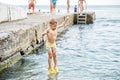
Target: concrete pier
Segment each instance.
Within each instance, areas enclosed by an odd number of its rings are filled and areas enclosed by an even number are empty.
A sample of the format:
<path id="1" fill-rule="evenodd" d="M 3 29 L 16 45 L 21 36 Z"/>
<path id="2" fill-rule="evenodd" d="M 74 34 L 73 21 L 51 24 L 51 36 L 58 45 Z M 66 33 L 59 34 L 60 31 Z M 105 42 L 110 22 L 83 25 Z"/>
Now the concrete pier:
<path id="1" fill-rule="evenodd" d="M 37 13 L 30 15 L 27 16 L 27 13 L 21 8 L 17 8 L 13 6 L 1 5 L 0 9 L 2 12 L 0 14 L 0 33 L 0 71 L 10 66 L 15 63 L 23 57 L 23 55 L 26 55 L 30 53 L 38 47 L 42 45 L 43 44 L 43 40 L 41 36 L 41 34 L 49 25 L 49 20 L 53 18 L 55 18 L 57 20 L 58 24 L 62 23 L 65 19 L 66 16 L 70 16 L 70 18 L 66 25 L 63 27 L 58 31 L 58 35 L 68 28 L 74 24 L 75 24 L 76 20 L 77 20 L 76 15 L 78 14 L 61 14 L 53 15 L 47 14 Z M 91 15 L 90 13 L 90 17 L 94 17 Z M 89 22 L 91 20 L 90 18 Z"/>

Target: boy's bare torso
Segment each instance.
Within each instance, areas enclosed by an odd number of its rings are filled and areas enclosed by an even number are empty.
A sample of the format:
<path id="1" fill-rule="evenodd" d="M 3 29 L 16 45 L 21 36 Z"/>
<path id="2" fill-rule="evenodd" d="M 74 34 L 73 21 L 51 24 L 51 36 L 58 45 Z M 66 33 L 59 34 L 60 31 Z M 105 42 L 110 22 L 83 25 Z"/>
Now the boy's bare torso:
<path id="1" fill-rule="evenodd" d="M 56 42 L 57 34 L 57 28 L 56 30 L 48 29 L 47 32 L 47 40 L 50 44 L 54 44 Z"/>

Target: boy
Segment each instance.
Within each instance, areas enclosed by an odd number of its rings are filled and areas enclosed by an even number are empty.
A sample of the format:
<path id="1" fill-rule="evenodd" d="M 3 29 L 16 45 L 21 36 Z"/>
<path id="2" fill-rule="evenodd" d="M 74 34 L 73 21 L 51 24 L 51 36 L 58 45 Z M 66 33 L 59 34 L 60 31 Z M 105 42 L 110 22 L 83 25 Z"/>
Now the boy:
<path id="1" fill-rule="evenodd" d="M 59 72 L 57 67 L 57 63 L 56 52 L 56 43 L 57 33 L 57 29 L 58 29 L 64 26 L 68 20 L 70 18 L 68 17 L 67 17 L 64 22 L 60 25 L 57 25 L 57 22 L 53 19 L 52 18 L 50 22 L 49 23 L 50 27 L 43 32 L 42 35 L 42 36 L 47 35 L 46 46 L 46 47 L 48 50 L 48 65 L 49 65 L 48 69 L 49 73 L 58 73 Z M 51 60 L 52 62 L 52 57 L 54 62 L 54 66 L 52 69 Z"/>
<path id="2" fill-rule="evenodd" d="M 50 0 L 50 12 L 53 14 L 57 13 L 56 12 L 56 4 L 57 0 Z"/>
<path id="3" fill-rule="evenodd" d="M 34 12 L 34 11 L 36 0 L 30 0 L 28 1 L 29 5 L 29 13 L 32 8 L 33 13 L 32 11 L 33 14 Z"/>
<path id="4" fill-rule="evenodd" d="M 82 13 L 84 9 L 83 2 L 87 3 L 86 2 L 85 0 L 78 0 L 79 5 L 80 9 L 80 13 Z"/>

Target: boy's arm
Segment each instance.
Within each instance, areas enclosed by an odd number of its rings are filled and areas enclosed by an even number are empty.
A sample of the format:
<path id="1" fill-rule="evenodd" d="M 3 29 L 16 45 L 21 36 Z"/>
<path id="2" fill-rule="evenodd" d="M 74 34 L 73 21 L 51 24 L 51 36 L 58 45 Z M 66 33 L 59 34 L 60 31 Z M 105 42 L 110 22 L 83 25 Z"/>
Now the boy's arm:
<path id="1" fill-rule="evenodd" d="M 44 30 L 44 32 L 42 34 L 42 38 L 45 34 L 46 36 L 48 32 L 48 29 Z"/>
<path id="2" fill-rule="evenodd" d="M 58 29 L 64 26 L 65 26 L 65 25 L 69 19 L 69 17 L 67 17 L 64 22 L 60 25 L 57 26 Z"/>

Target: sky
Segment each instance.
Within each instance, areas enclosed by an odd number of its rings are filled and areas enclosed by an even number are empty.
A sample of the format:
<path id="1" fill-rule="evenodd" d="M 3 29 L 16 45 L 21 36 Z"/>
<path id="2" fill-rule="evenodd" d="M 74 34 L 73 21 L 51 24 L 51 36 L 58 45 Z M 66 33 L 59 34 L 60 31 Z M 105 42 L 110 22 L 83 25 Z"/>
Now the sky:
<path id="1" fill-rule="evenodd" d="M 87 4 L 90 5 L 120 5 L 120 0 L 86 0 Z M 1 3 L 9 4 L 18 5 L 28 5 L 28 0 L 0 0 Z M 36 0 L 38 6 L 39 5 L 49 5 L 49 1 L 51 0 Z M 66 1 L 68 0 L 57 0 L 57 5 L 66 5 Z M 78 0 L 70 0 L 71 3 L 69 4 L 73 5 L 77 4 Z"/>

